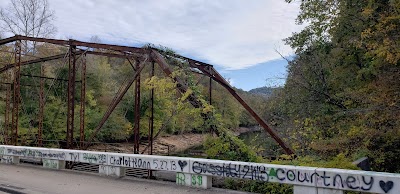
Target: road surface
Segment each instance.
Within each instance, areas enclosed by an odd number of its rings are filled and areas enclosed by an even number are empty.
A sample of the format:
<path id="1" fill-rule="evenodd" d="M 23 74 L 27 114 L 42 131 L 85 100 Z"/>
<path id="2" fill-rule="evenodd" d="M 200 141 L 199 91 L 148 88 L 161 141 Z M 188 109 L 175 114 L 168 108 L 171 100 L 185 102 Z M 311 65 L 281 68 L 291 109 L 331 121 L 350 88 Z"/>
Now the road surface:
<path id="1" fill-rule="evenodd" d="M 74 194 L 93 193 L 122 194 L 126 193 L 133 194 L 187 194 L 200 194 L 213 193 L 226 194 L 230 193 L 243 194 L 243 192 L 213 188 L 208 190 L 189 188 L 190 187 L 178 186 L 172 182 L 167 182 L 152 180 L 132 178 L 128 177 L 120 178 L 105 177 L 94 174 L 65 170 L 58 171 L 45 169 L 33 166 L 17 165 L 10 165 L 0 164 L 0 193 L 15 194 L 38 194 L 40 193 L 45 194 L 68 193 Z"/>

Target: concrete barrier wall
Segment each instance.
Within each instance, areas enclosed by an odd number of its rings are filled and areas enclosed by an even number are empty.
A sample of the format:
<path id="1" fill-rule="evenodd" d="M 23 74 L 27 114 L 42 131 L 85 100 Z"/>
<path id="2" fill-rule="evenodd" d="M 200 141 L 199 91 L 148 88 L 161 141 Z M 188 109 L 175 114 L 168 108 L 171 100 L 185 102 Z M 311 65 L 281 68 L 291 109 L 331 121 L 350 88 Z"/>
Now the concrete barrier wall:
<path id="1" fill-rule="evenodd" d="M 43 159 L 43 163 L 44 167 L 59 169 L 64 167 L 66 161 L 99 164 L 99 173 L 110 175 L 120 176 L 124 173 L 124 168 L 136 168 L 163 171 L 171 171 L 177 173 L 177 184 L 205 188 L 211 187 L 211 176 L 254 180 L 295 185 L 295 193 L 342 193 L 343 190 L 368 192 L 373 193 L 385 193 L 396 194 L 400 193 L 400 174 L 384 173 L 378 172 L 310 167 L 241 162 L 180 157 L 127 154 L 73 150 L 40 148 L 17 146 L 10 146 L 0 145 L 0 156 L 2 159 L 2 163 L 19 163 L 18 157 Z"/>

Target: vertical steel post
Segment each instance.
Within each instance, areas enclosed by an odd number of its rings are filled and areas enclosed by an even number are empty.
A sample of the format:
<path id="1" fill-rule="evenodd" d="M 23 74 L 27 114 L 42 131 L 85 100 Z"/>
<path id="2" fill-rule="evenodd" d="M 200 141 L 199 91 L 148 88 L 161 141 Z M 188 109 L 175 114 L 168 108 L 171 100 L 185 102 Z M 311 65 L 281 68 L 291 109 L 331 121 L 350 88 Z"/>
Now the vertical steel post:
<path id="1" fill-rule="evenodd" d="M 66 136 L 67 140 L 67 148 L 69 149 L 73 147 L 73 141 L 74 121 L 74 108 L 75 102 L 74 104 L 75 89 L 75 85 L 76 65 L 76 58 L 75 54 L 76 50 L 76 46 L 70 46 L 69 51 L 69 61 L 68 82 L 68 91 L 67 102 L 68 106 L 67 111 L 67 132 Z"/>
<path id="2" fill-rule="evenodd" d="M 12 144 L 17 146 L 18 142 L 18 122 L 19 110 L 20 90 L 20 75 L 21 55 L 21 42 L 22 41 L 18 40 L 15 45 L 15 52 L 14 81 L 13 85 L 14 85 L 13 91 L 14 93 L 13 98 L 13 102 L 12 123 Z"/>
<path id="3" fill-rule="evenodd" d="M 86 54 L 84 54 L 82 59 L 81 70 L 81 93 L 80 98 L 81 96 L 80 103 L 80 146 L 82 149 L 84 145 L 85 135 L 84 131 L 85 129 L 85 104 L 86 86 Z"/>
<path id="4" fill-rule="evenodd" d="M 212 79 L 210 76 L 209 83 L 209 104 L 212 105 Z"/>
<path id="5" fill-rule="evenodd" d="M 44 91 L 45 79 L 43 78 L 45 73 L 45 68 L 43 63 L 41 66 L 41 74 L 42 78 L 40 80 L 40 84 L 39 101 L 39 113 L 38 130 L 38 147 L 42 147 L 43 145 L 43 140 L 42 135 L 43 129 L 44 111 Z"/>
<path id="6" fill-rule="evenodd" d="M 149 148 L 148 154 L 151 155 L 153 154 L 153 141 L 154 123 L 154 85 L 152 85 L 152 88 L 150 92 L 150 105 L 151 113 L 149 121 L 149 128 L 148 139 L 150 150 Z M 155 65 L 153 60 L 152 62 L 151 73 L 151 77 L 154 77 L 154 71 Z M 152 170 L 148 170 L 148 178 L 150 179 L 152 176 Z"/>
<path id="7" fill-rule="evenodd" d="M 212 79 L 210 76 L 209 83 L 209 104 L 212 105 Z M 209 129 L 211 133 L 211 134 L 216 133 L 218 133 L 214 125 L 210 125 L 210 129 Z M 214 116 L 212 114 L 214 113 L 210 113 L 206 116 L 209 118 L 210 116 Z"/>
<path id="8" fill-rule="evenodd" d="M 139 139 L 140 121 L 140 74 L 139 74 L 136 80 L 135 85 L 135 114 L 134 112 L 135 116 L 134 135 L 134 152 L 135 154 L 139 154 Z M 139 69 L 139 63 L 137 60 L 136 65 L 136 69 Z"/>
<path id="9" fill-rule="evenodd" d="M 7 146 L 9 142 L 9 116 L 10 108 L 11 88 L 11 84 L 9 84 L 7 85 L 6 98 L 6 104 L 5 117 L 4 134 L 4 142 Z M 7 74 L 7 81 L 10 78 L 8 72 Z"/>
<path id="10" fill-rule="evenodd" d="M 150 125 L 149 141 L 150 145 L 150 155 L 154 154 L 153 153 L 153 142 L 154 124 L 154 85 L 151 90 L 151 108 Z M 155 71 L 155 65 L 153 60 L 152 63 L 152 68 L 151 75 L 153 78 L 155 74 L 154 69 Z"/>

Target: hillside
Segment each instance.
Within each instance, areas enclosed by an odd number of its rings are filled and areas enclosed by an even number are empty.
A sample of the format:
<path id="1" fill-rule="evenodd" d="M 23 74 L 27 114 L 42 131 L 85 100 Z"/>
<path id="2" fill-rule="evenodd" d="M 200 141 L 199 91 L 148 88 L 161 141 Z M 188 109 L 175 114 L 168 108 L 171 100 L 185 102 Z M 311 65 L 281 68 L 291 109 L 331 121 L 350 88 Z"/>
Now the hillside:
<path id="1" fill-rule="evenodd" d="M 274 92 L 282 88 L 273 88 L 265 86 L 263 87 L 255 88 L 248 91 L 249 93 L 253 94 L 257 94 L 263 96 L 267 98 L 273 95 Z"/>

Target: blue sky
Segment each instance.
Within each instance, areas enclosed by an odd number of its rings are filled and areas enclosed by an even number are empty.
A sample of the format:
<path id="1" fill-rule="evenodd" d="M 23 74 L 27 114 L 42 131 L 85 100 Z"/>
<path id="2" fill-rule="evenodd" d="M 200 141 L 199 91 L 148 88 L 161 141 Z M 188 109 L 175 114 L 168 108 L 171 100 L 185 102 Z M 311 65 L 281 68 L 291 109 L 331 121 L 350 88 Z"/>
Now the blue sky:
<path id="1" fill-rule="evenodd" d="M 299 3 L 288 4 L 283 0 L 253 0 L 249 1 L 241 0 L 145 0 L 49 0 L 50 8 L 54 10 L 56 18 L 54 22 L 58 30 L 56 38 L 72 38 L 88 42 L 92 36 L 98 36 L 103 42 L 130 46 L 151 43 L 171 48 L 180 54 L 212 64 L 219 70 L 224 77 L 229 78 L 234 86 L 246 90 L 270 84 L 266 79 L 281 77 L 285 74 L 286 63 L 275 50 L 286 56 L 293 56 L 293 50 L 281 41 L 296 31 L 301 31 L 301 26 L 295 25 L 295 19 L 299 12 Z M 0 6 L 5 7 L 8 1 L 2 0 Z"/>
<path id="2" fill-rule="evenodd" d="M 230 83 L 236 87 L 247 91 L 254 88 L 266 86 L 273 87 L 281 86 L 284 84 L 287 73 L 286 69 L 287 61 L 283 59 L 274 60 L 259 64 L 244 69 L 236 70 L 231 70 L 229 71 L 217 68 L 222 75 L 227 79 L 228 79 Z"/>

